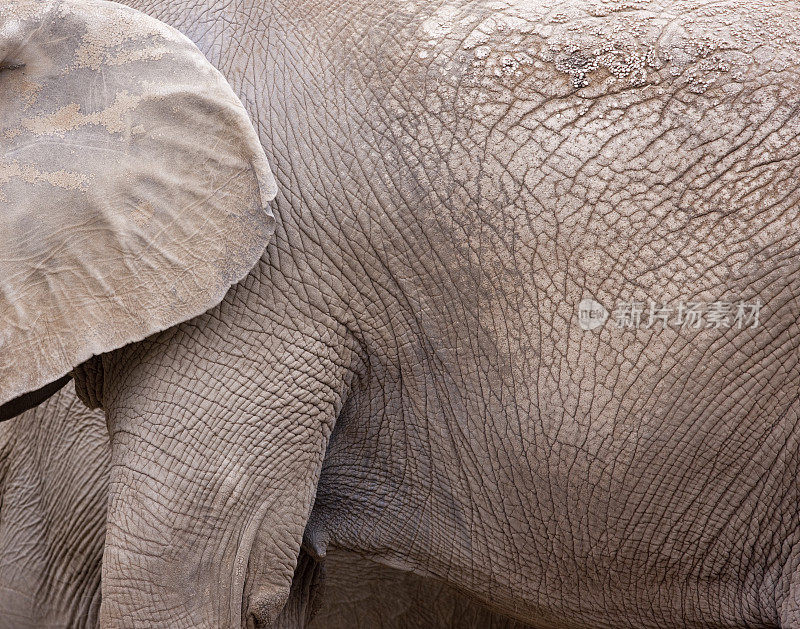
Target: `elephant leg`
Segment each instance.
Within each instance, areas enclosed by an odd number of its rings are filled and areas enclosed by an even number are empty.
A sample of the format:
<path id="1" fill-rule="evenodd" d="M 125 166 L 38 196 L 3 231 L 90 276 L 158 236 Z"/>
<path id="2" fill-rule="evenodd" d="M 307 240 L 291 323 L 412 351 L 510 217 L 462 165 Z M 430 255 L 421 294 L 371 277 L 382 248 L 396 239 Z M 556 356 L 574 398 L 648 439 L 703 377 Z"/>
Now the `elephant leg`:
<path id="1" fill-rule="evenodd" d="M 273 300 L 262 322 L 252 295 L 243 298 L 241 285 L 219 307 L 203 316 L 103 358 L 103 398 L 108 417 L 112 446 L 107 543 L 103 559 L 102 626 L 195 627 L 261 626 L 273 622 L 288 598 L 306 521 L 310 512 L 326 445 L 348 381 L 348 354 L 343 341 L 319 313 L 294 307 L 284 295 Z"/>

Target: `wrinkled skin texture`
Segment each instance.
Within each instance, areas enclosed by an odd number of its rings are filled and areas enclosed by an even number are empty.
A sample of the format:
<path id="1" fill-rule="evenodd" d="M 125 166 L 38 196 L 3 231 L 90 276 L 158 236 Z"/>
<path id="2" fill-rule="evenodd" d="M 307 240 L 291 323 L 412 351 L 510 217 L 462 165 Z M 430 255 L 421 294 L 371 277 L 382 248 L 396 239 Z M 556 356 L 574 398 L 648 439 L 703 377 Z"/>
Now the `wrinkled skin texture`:
<path id="1" fill-rule="evenodd" d="M 100 578 L 104 536 L 110 450 L 104 414 L 86 408 L 74 395 L 70 384 L 45 403 L 0 426 L 0 627 L 7 629 L 54 627 L 95 627 L 100 606 Z"/>
<path id="2" fill-rule="evenodd" d="M 210 313 L 95 361 L 78 383 L 107 409 L 112 448 L 101 618 L 110 626 L 258 626 L 276 618 L 288 596 L 301 541 L 318 557 L 335 548 L 361 553 L 382 564 L 444 581 L 504 614 L 540 627 L 799 627 L 798 442 L 798 176 L 795 56 L 800 28 L 795 4 L 667 2 L 567 2 L 557 12 L 537 3 L 360 3 L 327 7 L 299 4 L 130 1 L 187 34 L 226 76 L 250 112 L 278 181 L 276 235 L 256 268 Z M 575 306 L 588 296 L 610 306 L 627 299 L 666 301 L 761 300 L 761 326 L 750 329 L 579 329 Z M 626 63 L 592 63 L 593 51 L 611 41 Z"/>
<path id="3" fill-rule="evenodd" d="M 89 410 L 77 399 L 71 384 L 38 408 L 0 426 L 0 629 L 14 629 L 52 627 L 96 627 L 100 601 L 100 578 L 108 486 L 109 440 L 103 412 Z M 439 627 L 466 626 L 514 629 L 520 625 L 496 615 L 443 584 L 398 571 L 341 551 L 332 551 L 325 560 L 323 581 L 308 578 L 313 573 L 321 577 L 317 563 L 304 554 L 303 567 L 295 571 L 293 595 L 275 624 L 276 628 L 296 629 L 308 613 L 307 607 L 312 601 L 317 611 L 309 629 L 328 629 L 362 627 Z"/>
<path id="4" fill-rule="evenodd" d="M 325 563 L 326 580 L 320 608 L 309 625 L 309 629 L 369 629 L 374 627 L 404 629 L 422 629 L 434 627 L 455 627 L 489 629 L 523 629 L 528 625 L 494 614 L 479 603 L 445 584 L 394 569 L 337 549 L 333 549 L 327 555 Z"/>

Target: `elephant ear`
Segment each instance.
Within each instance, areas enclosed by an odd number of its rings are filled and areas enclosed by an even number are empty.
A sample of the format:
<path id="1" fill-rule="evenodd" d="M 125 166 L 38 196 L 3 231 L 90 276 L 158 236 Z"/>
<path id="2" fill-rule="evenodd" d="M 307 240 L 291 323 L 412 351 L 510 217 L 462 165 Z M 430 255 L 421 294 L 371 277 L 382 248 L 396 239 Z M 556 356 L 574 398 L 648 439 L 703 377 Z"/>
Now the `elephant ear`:
<path id="1" fill-rule="evenodd" d="M 0 321 L 0 404 L 54 382 L 93 355 L 109 351 L 199 315 L 219 303 L 231 285 L 244 277 L 257 262 L 274 230 L 274 217 L 267 205 L 277 190 L 257 135 L 244 108 L 222 76 L 187 38 L 164 24 L 127 7 L 96 0 L 4 0 L 0 7 Z"/>

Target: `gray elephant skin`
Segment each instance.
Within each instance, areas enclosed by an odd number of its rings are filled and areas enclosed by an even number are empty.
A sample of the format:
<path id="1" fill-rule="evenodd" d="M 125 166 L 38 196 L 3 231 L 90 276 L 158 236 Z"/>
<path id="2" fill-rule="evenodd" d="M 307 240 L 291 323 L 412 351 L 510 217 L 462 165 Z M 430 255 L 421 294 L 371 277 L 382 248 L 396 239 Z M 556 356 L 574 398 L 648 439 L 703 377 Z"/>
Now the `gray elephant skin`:
<path id="1" fill-rule="evenodd" d="M 295 575 L 301 548 L 317 566 L 339 551 L 454 588 L 496 613 L 536 627 L 799 627 L 800 621 L 798 498 L 798 183 L 800 12 L 795 2 L 670 0 L 316 3 L 244 0 L 232 3 L 137 0 L 125 4 L 13 0 L 0 7 L 0 134 L 4 143 L 0 188 L 3 242 L 1 404 L 72 373 L 79 397 L 107 414 L 110 460 L 98 622 L 105 627 L 253 627 L 275 622 L 300 587 Z"/>
<path id="2" fill-rule="evenodd" d="M 104 413 L 82 405 L 70 383 L 38 407 L 0 426 L 0 629 L 89 628 L 98 626 L 101 567 L 104 541 L 110 448 Z M 450 585 L 376 563 L 354 553 L 332 548 L 322 563 L 311 558 L 303 550 L 294 575 L 291 596 L 272 626 L 276 629 L 293 629 L 304 626 L 310 629 L 427 629 L 433 627 L 479 627 L 483 629 L 522 629 L 528 625 L 499 615 Z"/>
<path id="3" fill-rule="evenodd" d="M 100 598 L 100 579 L 108 489 L 109 439 L 103 412 L 86 408 L 76 396 L 70 384 L 43 404 L 13 420 L 0 424 L 0 484 L 3 500 L 0 521 L 0 629 L 39 629 L 43 627 L 97 627 Z M 290 599 L 272 626 L 281 629 L 294 629 L 302 625 L 312 629 L 471 627 L 494 629 L 521 629 L 524 625 L 496 614 L 453 587 L 373 562 L 356 554 L 332 548 L 322 563 L 314 561 L 304 552 L 297 566 Z"/>

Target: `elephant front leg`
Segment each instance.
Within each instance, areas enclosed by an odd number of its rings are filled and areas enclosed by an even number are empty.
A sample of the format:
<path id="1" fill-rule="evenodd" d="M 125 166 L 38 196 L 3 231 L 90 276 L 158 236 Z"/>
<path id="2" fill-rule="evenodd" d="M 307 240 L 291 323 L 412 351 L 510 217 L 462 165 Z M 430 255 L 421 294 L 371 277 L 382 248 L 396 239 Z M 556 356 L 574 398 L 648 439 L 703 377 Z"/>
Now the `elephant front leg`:
<path id="1" fill-rule="evenodd" d="M 210 314 L 104 358 L 104 399 L 113 444 L 107 538 L 103 562 L 101 623 L 106 627 L 233 627 L 266 625 L 278 615 L 288 596 L 306 521 L 309 516 L 326 445 L 347 382 L 347 354 L 342 345 L 311 340 L 338 336 L 321 333 L 320 324 L 298 312 L 284 313 L 291 326 L 272 320 L 267 333 L 246 332 L 254 323 L 232 313 L 228 303 Z"/>

